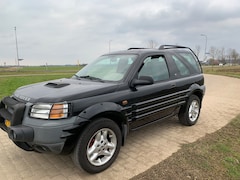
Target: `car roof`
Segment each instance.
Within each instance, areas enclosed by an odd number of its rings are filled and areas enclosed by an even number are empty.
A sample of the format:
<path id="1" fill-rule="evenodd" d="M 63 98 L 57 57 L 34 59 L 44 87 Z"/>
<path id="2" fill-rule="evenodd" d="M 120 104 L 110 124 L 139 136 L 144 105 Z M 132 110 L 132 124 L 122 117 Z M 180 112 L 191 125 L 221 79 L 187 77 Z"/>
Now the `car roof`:
<path id="1" fill-rule="evenodd" d="M 148 53 L 157 53 L 161 52 L 163 53 L 171 51 L 169 52 L 176 52 L 183 51 L 192 52 L 195 56 L 195 53 L 188 47 L 176 45 L 162 45 L 158 48 L 145 48 L 133 47 L 126 50 L 111 52 L 107 54 L 104 55 L 124 54 L 136 54 L 140 55 Z"/>

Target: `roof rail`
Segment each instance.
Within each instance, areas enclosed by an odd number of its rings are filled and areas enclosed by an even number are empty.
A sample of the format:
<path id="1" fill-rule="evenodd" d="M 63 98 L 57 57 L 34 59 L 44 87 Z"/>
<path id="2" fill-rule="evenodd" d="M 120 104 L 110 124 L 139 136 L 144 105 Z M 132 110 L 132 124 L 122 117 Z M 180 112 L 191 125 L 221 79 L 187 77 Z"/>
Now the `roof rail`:
<path id="1" fill-rule="evenodd" d="M 162 45 L 157 49 L 162 50 L 163 49 L 167 49 L 180 48 L 185 48 L 190 50 L 194 55 L 198 60 L 198 57 L 197 56 L 192 49 L 188 47 L 176 45 Z"/>
<path id="2" fill-rule="evenodd" d="M 135 47 L 137 48 L 133 47 L 128 49 L 128 50 L 132 50 L 143 49 L 149 49 L 147 48 L 139 48 Z"/>
<path id="3" fill-rule="evenodd" d="M 179 48 L 186 48 L 191 49 L 188 47 L 176 45 L 162 45 L 157 49 L 161 50 L 159 49 L 166 49 Z"/>

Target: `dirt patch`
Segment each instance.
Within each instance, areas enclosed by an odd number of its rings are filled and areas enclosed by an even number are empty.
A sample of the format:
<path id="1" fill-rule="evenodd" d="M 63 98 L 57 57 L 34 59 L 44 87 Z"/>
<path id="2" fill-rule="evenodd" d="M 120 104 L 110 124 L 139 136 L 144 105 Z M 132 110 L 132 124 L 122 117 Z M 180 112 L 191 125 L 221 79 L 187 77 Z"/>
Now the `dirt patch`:
<path id="1" fill-rule="evenodd" d="M 9 72 L 17 71 L 21 69 L 22 69 L 22 67 L 18 67 L 12 66 L 14 67 L 2 67 L 0 70 L 6 72 L 10 71 Z"/>

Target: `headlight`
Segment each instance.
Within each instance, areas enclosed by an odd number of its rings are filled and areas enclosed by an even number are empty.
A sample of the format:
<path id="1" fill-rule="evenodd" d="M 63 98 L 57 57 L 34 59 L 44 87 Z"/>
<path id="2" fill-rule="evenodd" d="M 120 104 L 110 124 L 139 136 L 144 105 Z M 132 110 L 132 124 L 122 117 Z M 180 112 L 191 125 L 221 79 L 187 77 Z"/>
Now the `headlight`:
<path id="1" fill-rule="evenodd" d="M 39 103 L 41 104 L 36 104 L 32 106 L 30 114 L 31 117 L 43 119 L 58 119 L 67 118 L 69 111 L 69 105 L 67 103 L 63 103 L 47 104 Z"/>

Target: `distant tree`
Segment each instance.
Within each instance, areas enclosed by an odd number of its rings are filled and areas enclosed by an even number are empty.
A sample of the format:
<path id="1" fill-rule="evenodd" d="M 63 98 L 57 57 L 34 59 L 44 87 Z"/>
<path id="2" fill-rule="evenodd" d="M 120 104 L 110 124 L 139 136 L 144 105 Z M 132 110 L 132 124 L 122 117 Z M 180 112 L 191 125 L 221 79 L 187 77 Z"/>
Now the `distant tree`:
<path id="1" fill-rule="evenodd" d="M 212 58 L 211 57 L 208 61 L 209 65 L 213 65 L 212 66 L 214 65 L 214 59 Z"/>
<path id="2" fill-rule="evenodd" d="M 225 48 L 223 47 L 219 49 L 218 52 L 218 59 L 219 59 L 221 63 L 225 64 L 226 62 L 225 58 L 226 58 L 225 52 Z"/>
<path id="3" fill-rule="evenodd" d="M 233 64 L 237 64 L 237 61 L 239 57 L 239 53 L 234 49 L 233 48 L 230 55 L 233 61 Z"/>
<path id="4" fill-rule="evenodd" d="M 217 56 L 218 52 L 217 48 L 213 46 L 211 46 L 209 52 L 209 53 L 213 60 L 215 60 Z"/>
<path id="5" fill-rule="evenodd" d="M 227 56 L 228 60 L 230 64 L 237 64 L 238 63 L 238 59 L 240 56 L 238 52 L 234 49 L 230 49 L 232 48 L 228 49 Z"/>

